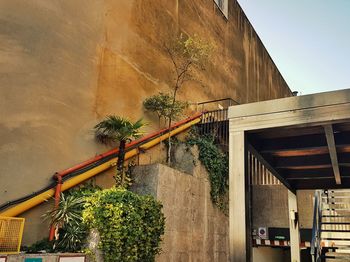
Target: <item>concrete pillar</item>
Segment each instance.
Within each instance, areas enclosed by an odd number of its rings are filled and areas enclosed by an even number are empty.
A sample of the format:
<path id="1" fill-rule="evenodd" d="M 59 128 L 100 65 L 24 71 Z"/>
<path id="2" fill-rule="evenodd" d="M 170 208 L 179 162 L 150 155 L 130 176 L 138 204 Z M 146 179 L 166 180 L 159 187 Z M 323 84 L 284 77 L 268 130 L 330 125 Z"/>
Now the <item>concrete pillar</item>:
<path id="1" fill-rule="evenodd" d="M 300 262 L 300 240 L 299 227 L 299 223 L 297 210 L 297 195 L 292 192 L 288 190 L 288 200 L 289 218 L 290 238 L 291 258 L 291 262 Z"/>
<path id="2" fill-rule="evenodd" d="M 246 262 L 251 260 L 250 251 L 251 249 L 249 241 L 249 234 L 251 234 L 249 227 L 249 223 L 246 223 L 246 218 L 248 214 L 246 210 L 246 202 L 248 196 L 246 196 L 246 149 L 244 132 L 230 132 L 229 153 L 229 188 L 229 229 L 230 251 L 230 262 Z"/>

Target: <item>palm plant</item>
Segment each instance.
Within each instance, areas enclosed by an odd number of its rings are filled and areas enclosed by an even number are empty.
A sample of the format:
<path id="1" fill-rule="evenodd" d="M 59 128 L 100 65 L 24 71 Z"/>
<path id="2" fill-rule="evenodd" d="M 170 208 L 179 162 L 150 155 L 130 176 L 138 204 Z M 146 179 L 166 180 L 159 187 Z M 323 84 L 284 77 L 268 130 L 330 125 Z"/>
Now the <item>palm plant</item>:
<path id="1" fill-rule="evenodd" d="M 138 138 L 143 134 L 139 131 L 144 125 L 141 118 L 135 122 L 131 122 L 129 119 L 117 116 L 111 115 L 108 116 L 94 127 L 97 140 L 103 143 L 114 142 L 119 142 L 119 148 L 117 164 L 117 175 L 121 176 L 121 183 L 123 186 L 124 180 L 124 171 L 123 173 L 124 165 L 125 153 L 126 143 L 132 141 L 130 140 Z"/>
<path id="2" fill-rule="evenodd" d="M 63 194 L 61 194 L 59 206 L 44 215 L 45 219 L 50 219 L 50 224 L 56 228 L 58 234 L 55 241 L 54 248 L 58 250 L 72 251 L 79 251 L 84 243 L 86 239 L 87 235 L 87 230 L 86 226 L 82 223 L 82 212 L 85 201 L 85 197 L 66 196 Z"/>

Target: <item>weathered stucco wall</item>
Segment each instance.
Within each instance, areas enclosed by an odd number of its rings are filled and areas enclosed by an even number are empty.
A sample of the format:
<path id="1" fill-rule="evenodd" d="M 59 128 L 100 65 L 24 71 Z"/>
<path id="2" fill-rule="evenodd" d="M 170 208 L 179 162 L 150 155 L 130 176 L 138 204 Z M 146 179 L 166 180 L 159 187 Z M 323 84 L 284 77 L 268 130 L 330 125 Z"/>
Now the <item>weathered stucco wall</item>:
<path id="1" fill-rule="evenodd" d="M 142 102 L 144 98 L 160 91 L 170 91 L 172 82 L 171 63 L 162 48 L 169 36 L 181 32 L 191 35 L 196 34 L 215 44 L 216 49 L 206 71 L 199 74 L 200 84 L 190 81 L 179 94 L 181 98 L 195 102 L 210 99 L 230 97 L 242 103 L 288 96 L 291 92 L 236 1 L 229 1 L 229 20 L 224 19 L 212 0 L 117 0 L 52 1 L 38 0 L 29 1 L 15 0 L 1 0 L 0 6 L 0 204 L 28 194 L 47 185 L 55 171 L 69 167 L 107 149 L 94 143 L 92 128 L 106 114 L 117 114 L 136 119 L 143 115 Z M 29 211 L 27 225 L 35 217 L 36 228 L 41 226 L 40 215 Z M 39 235 L 26 233 L 26 242 L 38 239 Z M 37 234 L 46 235 L 45 229 Z"/>
<path id="2" fill-rule="evenodd" d="M 161 255 L 157 257 L 157 262 L 199 261 L 203 262 L 228 261 L 228 217 L 212 204 L 210 197 L 210 186 L 205 168 L 198 164 L 193 170 L 193 174 L 184 173 L 160 164 L 153 164 L 155 165 L 140 166 L 136 168 L 134 179 L 135 179 L 132 190 L 142 194 L 151 194 L 161 201 L 164 207 L 163 209 L 166 219 L 166 226 Z"/>

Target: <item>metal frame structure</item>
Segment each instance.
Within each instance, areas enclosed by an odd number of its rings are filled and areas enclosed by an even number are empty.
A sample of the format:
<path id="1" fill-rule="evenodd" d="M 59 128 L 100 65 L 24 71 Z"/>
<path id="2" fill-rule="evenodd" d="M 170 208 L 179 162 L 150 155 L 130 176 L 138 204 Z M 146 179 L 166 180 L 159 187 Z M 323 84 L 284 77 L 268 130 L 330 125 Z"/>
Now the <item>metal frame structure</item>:
<path id="1" fill-rule="evenodd" d="M 230 262 L 252 261 L 251 238 L 249 180 L 247 162 L 248 151 L 258 158 L 271 173 L 281 181 L 288 189 L 288 201 L 290 221 L 290 231 L 291 261 L 300 262 L 300 242 L 297 213 L 296 190 L 305 189 L 343 188 L 350 186 L 350 179 L 344 175 L 348 172 L 342 172 L 342 168 L 347 168 L 350 146 L 347 141 L 346 135 L 350 128 L 350 89 L 302 96 L 292 97 L 229 107 L 228 116 L 229 120 L 230 186 L 230 204 L 229 221 L 230 229 L 229 233 L 230 241 Z M 340 150 L 346 163 L 339 163 L 337 156 Z M 278 163 L 290 163 L 281 168 Z M 315 165 L 306 162 L 321 162 Z M 276 158 L 276 147 L 280 150 Z"/>

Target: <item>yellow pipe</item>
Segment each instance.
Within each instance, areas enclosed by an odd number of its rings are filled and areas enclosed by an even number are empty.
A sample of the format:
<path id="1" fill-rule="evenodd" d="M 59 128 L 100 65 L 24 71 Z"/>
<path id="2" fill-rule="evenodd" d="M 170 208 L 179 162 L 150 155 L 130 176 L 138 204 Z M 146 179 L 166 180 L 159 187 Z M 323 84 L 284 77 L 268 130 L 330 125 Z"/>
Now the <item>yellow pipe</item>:
<path id="1" fill-rule="evenodd" d="M 16 216 L 44 202 L 53 197 L 54 197 L 55 191 L 54 189 L 50 189 L 38 195 L 4 211 L 0 213 L 1 216 L 12 217 Z M 86 180 L 91 178 L 100 173 L 108 169 L 116 164 L 117 158 L 114 158 L 81 174 L 66 181 L 62 185 L 62 191 L 67 190 L 81 183 Z M 146 150 L 156 145 L 172 136 L 173 136 L 179 133 L 200 122 L 200 118 L 197 118 L 173 130 L 169 133 L 165 134 L 150 141 L 138 147 L 143 150 Z M 138 154 L 140 149 L 136 148 L 129 151 L 125 154 L 125 159 L 128 159 Z"/>

